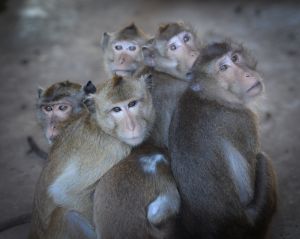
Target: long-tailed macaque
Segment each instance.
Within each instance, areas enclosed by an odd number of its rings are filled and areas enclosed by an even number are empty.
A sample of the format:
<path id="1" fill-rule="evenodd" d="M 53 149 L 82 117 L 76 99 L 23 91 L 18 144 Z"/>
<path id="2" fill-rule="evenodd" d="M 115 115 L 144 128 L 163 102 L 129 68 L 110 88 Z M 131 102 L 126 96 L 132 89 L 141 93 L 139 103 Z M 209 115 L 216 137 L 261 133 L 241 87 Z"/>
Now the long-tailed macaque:
<path id="1" fill-rule="evenodd" d="M 172 159 L 171 163 L 172 169 L 182 201 L 182 211 L 183 223 L 193 238 L 221 239 L 257 239 L 264 238 L 273 214 L 276 208 L 276 185 L 273 167 L 270 160 L 261 150 L 255 113 L 248 108 L 249 103 L 262 93 L 263 89 L 262 79 L 255 69 L 256 64 L 245 50 L 239 45 L 224 42 L 210 45 L 203 50 L 194 67 L 195 79 L 179 100 L 178 107 L 174 113 L 170 127 L 169 149 Z"/>
<path id="2" fill-rule="evenodd" d="M 89 97 L 94 101 L 94 111 L 83 110 L 80 114 L 62 123 L 61 129 L 63 130 L 55 140 L 50 151 L 48 163 L 43 170 L 37 185 L 34 202 L 32 226 L 29 238 L 69 238 L 65 221 L 65 213 L 70 210 L 74 210 L 83 215 L 92 224 L 92 195 L 97 181 L 114 165 L 129 154 L 132 147 L 141 143 L 147 136 L 154 120 L 154 111 L 151 96 L 147 87 L 147 77 L 143 76 L 139 78 L 128 78 L 116 77 L 98 86 L 97 91 Z"/>
<path id="3" fill-rule="evenodd" d="M 116 32 L 110 33 L 106 32 L 103 34 L 101 46 L 104 54 L 104 63 L 107 73 L 111 76 L 113 75 L 128 76 L 132 75 L 136 70 L 144 64 L 143 62 L 142 47 L 145 43 L 148 38 L 144 32 L 140 29 L 133 23 L 129 25 Z"/>
<path id="4" fill-rule="evenodd" d="M 161 149 L 146 143 L 132 150 L 131 154 L 112 168 L 98 181 L 94 196 L 94 222 L 98 238 L 129 239 L 166 238 L 180 238 L 180 228 L 177 223 L 177 216 L 180 206 L 180 199 L 170 167 L 170 162 L 166 150 Z M 75 212 L 69 212 L 67 216 L 74 238 L 96 238 L 92 227 L 83 216 Z"/>
<path id="5" fill-rule="evenodd" d="M 68 81 L 63 81 L 52 84 L 48 89 L 39 88 L 36 106 L 36 111 L 38 120 L 42 128 L 49 143 L 52 144 L 55 139 L 60 133 L 59 124 L 80 113 L 85 108 L 89 106 L 89 99 L 84 100 L 86 95 L 91 93 L 95 93 L 96 89 L 94 85 L 89 82 L 84 88 L 79 84 Z M 29 223 L 31 219 L 31 213 L 27 213 L 0 223 L 0 232 L 22 224 Z M 27 139 L 30 147 L 29 153 L 33 152 L 45 161 L 48 157 L 48 153 L 41 149 L 32 137 L 30 135 Z"/>
<path id="6" fill-rule="evenodd" d="M 194 31 L 189 26 L 182 23 L 169 23 L 160 26 L 154 39 L 150 40 L 143 48 L 143 51 L 145 63 L 154 69 L 145 69 L 141 72 L 151 72 L 153 85 L 151 91 L 153 98 L 153 103 L 157 113 L 154 129 L 152 133 L 152 137 L 155 143 L 161 146 L 168 146 L 168 133 L 171 117 L 180 95 L 186 88 L 192 76 L 191 71 L 193 65 L 200 52 L 200 43 Z"/>
<path id="7" fill-rule="evenodd" d="M 88 88 L 92 86 L 89 83 L 82 91 L 82 85 L 68 81 L 63 81 L 53 84 L 45 90 L 41 88 L 38 89 L 38 94 L 36 106 L 36 112 L 38 120 L 44 132 L 49 144 L 52 144 L 54 139 L 60 134 L 59 124 L 80 113 L 86 105 L 84 104 L 83 100 L 86 95 L 90 93 L 94 93 L 96 89 L 94 88 Z M 34 152 L 43 159 L 47 159 L 47 153 L 40 148 L 33 139 L 30 135 L 27 140 L 30 146 L 30 151 Z"/>

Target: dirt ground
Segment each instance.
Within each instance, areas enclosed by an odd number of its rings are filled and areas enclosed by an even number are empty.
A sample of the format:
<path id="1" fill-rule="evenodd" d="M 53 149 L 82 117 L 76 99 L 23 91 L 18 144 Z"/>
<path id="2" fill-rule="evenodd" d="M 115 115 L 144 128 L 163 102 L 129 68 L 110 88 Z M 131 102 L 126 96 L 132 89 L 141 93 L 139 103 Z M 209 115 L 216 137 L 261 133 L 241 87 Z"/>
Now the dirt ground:
<path id="1" fill-rule="evenodd" d="M 37 86 L 46 87 L 55 82 L 68 79 L 82 84 L 92 79 L 95 83 L 106 78 L 102 68 L 102 55 L 99 43 L 103 32 L 117 30 L 133 20 L 148 33 L 153 34 L 159 23 L 182 20 L 193 25 L 203 39 L 213 32 L 244 43 L 258 59 L 258 68 L 265 79 L 266 89 L 266 97 L 259 106 L 261 112 L 260 123 L 263 149 L 272 157 L 277 172 L 279 191 L 279 210 L 273 221 L 270 239 L 300 239 L 300 156 L 300 93 L 300 3 L 288 1 L 267 2 L 193 1 L 146 1 L 76 0 L 12 0 L 6 2 L 2 0 L 0 4 L 0 121 L 0 222 L 31 211 L 35 185 L 42 167 L 41 161 L 36 155 L 28 153 L 27 136 L 32 135 L 43 148 L 47 149 L 47 143 L 37 123 L 34 110 Z M 25 239 L 30 225 L 26 224 L 0 233 L 0 239 Z"/>

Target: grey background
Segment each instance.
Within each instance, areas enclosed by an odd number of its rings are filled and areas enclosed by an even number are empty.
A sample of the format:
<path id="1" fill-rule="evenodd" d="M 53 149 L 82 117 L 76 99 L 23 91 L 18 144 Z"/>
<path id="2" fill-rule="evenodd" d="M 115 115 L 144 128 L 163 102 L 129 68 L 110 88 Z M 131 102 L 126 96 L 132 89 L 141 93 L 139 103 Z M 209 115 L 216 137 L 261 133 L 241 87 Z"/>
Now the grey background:
<path id="1" fill-rule="evenodd" d="M 31 212 L 34 188 L 42 167 L 42 161 L 36 156 L 28 153 L 27 136 L 32 135 L 44 149 L 48 149 L 47 143 L 37 123 L 34 110 L 37 86 L 46 87 L 55 82 L 68 79 L 82 84 L 90 80 L 97 82 L 106 79 L 102 65 L 102 53 L 99 45 L 102 33 L 106 31 L 114 31 L 133 21 L 147 33 L 154 34 L 159 23 L 182 20 L 193 25 L 202 39 L 215 34 L 228 37 L 243 43 L 258 59 L 258 68 L 265 80 L 266 88 L 266 98 L 259 104 L 261 136 L 263 148 L 272 158 L 277 172 L 279 191 L 279 209 L 272 226 L 271 238 L 300 239 L 300 176 L 299 171 L 300 139 L 300 100 L 299 96 L 300 70 L 299 66 L 300 54 L 300 4 L 292 1 L 254 1 L 250 2 L 218 1 L 137 1 L 58 0 L 15 0 L 1 1 L 0 9 L 0 150 L 0 222 L 21 214 Z M 1 233 L 0 239 L 25 238 L 30 225 L 26 224 Z"/>

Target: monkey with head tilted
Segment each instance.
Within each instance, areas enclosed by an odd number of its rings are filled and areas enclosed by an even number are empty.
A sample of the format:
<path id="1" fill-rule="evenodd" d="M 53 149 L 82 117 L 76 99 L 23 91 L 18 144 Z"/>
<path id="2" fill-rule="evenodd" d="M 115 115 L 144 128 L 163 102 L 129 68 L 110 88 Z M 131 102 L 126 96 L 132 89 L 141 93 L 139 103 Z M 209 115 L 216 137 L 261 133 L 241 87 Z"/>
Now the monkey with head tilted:
<path id="1" fill-rule="evenodd" d="M 248 106 L 263 90 L 263 84 L 262 79 L 255 69 L 256 64 L 243 47 L 233 43 L 224 42 L 209 45 L 201 51 L 201 55 L 195 63 L 194 68 L 195 79 L 181 97 L 171 122 L 169 140 L 169 149 L 172 161 L 171 166 L 180 194 L 182 202 L 182 219 L 185 226 L 194 238 L 221 239 L 255 239 L 264 238 L 271 220 L 276 208 L 276 182 L 271 161 L 266 154 L 262 153 L 258 133 L 256 115 Z"/>
<path id="2" fill-rule="evenodd" d="M 176 22 L 174 23 L 161 24 L 156 34 L 154 39 L 149 40 L 143 48 L 144 61 L 147 66 L 142 72 L 150 72 L 152 76 L 152 87 L 151 92 L 156 113 L 157 111 L 155 124 L 151 136 L 156 144 L 162 146 L 168 146 L 168 133 L 171 116 L 179 98 L 182 93 L 187 87 L 192 75 L 191 72 L 192 67 L 200 51 L 200 43 L 196 34 L 190 26 L 181 22 Z"/>
<path id="3" fill-rule="evenodd" d="M 75 210 L 82 214 L 92 224 L 92 194 L 95 188 L 95 183 L 114 165 L 129 154 L 132 147 L 138 145 L 146 138 L 154 120 L 154 112 L 151 97 L 144 77 L 123 79 L 122 77 L 116 77 L 99 85 L 97 92 L 89 97 L 94 103 L 93 111 L 84 110 L 79 114 L 61 123 L 58 128 L 62 130 L 52 146 L 49 155 L 49 159 L 40 176 L 36 189 L 31 230 L 29 238 L 67 238 L 68 233 L 65 220 L 65 214 L 70 210 Z M 90 88 L 88 84 L 84 89 Z"/>

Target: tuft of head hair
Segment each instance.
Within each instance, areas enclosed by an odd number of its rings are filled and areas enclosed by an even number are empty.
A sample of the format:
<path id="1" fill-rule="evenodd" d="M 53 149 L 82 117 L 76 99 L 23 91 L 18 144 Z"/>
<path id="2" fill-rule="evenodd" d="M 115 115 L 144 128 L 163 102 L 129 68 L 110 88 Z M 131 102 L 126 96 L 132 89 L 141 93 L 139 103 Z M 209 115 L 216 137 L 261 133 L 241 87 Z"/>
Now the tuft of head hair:
<path id="1" fill-rule="evenodd" d="M 123 40 L 136 40 L 141 39 L 145 40 L 146 38 L 146 34 L 140 29 L 134 24 L 136 23 L 132 23 L 122 28 L 122 30 L 116 35 L 116 39 Z"/>
<path id="2" fill-rule="evenodd" d="M 191 27 L 183 22 L 179 22 L 165 23 L 160 25 L 157 32 L 156 37 L 157 40 L 163 40 L 167 41 L 172 37 L 184 31 L 189 31 L 194 32 Z"/>
<path id="3" fill-rule="evenodd" d="M 71 82 L 67 80 L 65 81 L 59 82 L 52 85 L 41 93 L 40 94 L 41 91 L 39 89 L 39 97 L 43 97 L 45 102 L 49 101 L 56 101 L 64 97 L 72 96 L 73 95 L 78 93 L 81 89 L 81 85 L 76 83 Z"/>

